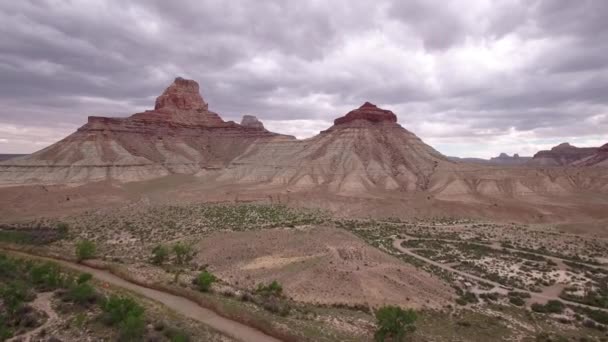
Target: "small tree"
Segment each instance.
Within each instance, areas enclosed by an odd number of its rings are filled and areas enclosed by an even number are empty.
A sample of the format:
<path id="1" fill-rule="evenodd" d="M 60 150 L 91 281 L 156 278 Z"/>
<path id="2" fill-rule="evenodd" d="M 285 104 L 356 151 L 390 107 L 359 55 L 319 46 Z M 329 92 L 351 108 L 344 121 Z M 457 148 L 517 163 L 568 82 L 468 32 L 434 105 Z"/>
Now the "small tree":
<path id="1" fill-rule="evenodd" d="M 389 339 L 393 341 L 402 341 L 407 333 L 415 331 L 415 327 L 414 324 L 417 319 L 417 315 L 413 309 L 404 310 L 396 306 L 385 306 L 376 311 L 376 316 L 378 328 L 375 334 L 375 341 L 385 341 Z"/>
<path id="2" fill-rule="evenodd" d="M 204 271 L 200 273 L 196 279 L 196 283 L 198 286 L 200 291 L 204 292 L 208 292 L 209 291 L 212 284 L 216 281 L 216 277 L 208 271 Z"/>
<path id="3" fill-rule="evenodd" d="M 76 245 L 76 254 L 78 262 L 80 262 L 87 259 L 91 259 L 95 257 L 96 249 L 95 243 L 89 240 L 80 240 Z"/>
<path id="4" fill-rule="evenodd" d="M 25 283 L 23 283 L 14 281 L 9 283 L 0 289 L 0 300 L 1 298 L 8 314 L 12 317 L 15 313 L 22 305 L 26 301 L 28 290 Z"/>
<path id="5" fill-rule="evenodd" d="M 184 265 L 191 261 L 192 260 L 194 256 L 194 252 L 192 246 L 178 242 L 173 246 L 173 250 L 175 255 L 175 260 L 176 264 L 180 265 Z"/>
<path id="6" fill-rule="evenodd" d="M 152 255 L 151 260 L 154 265 L 162 265 L 167 259 L 169 255 L 169 251 L 168 248 L 163 245 L 158 244 L 152 251 Z"/>
<path id="7" fill-rule="evenodd" d="M 195 253 L 191 245 L 187 245 L 179 242 L 173 246 L 173 251 L 175 255 L 175 259 L 174 263 L 175 269 L 175 275 L 174 282 L 177 283 L 179 279 L 179 275 L 184 271 L 184 267 L 194 258 Z"/>

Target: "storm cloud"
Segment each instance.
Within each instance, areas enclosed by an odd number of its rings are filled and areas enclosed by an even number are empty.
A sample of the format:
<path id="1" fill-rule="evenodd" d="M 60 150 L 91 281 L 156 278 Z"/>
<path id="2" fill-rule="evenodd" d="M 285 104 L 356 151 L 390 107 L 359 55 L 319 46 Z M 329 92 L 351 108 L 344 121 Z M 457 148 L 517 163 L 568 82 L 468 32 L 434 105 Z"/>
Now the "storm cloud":
<path id="1" fill-rule="evenodd" d="M 584 147 L 608 143 L 608 0 L 529 0 L 462 0 L 294 1 L 142 0 L 138 1 L 98 0 L 82 1 L 34 0 L 0 2 L 0 153 L 30 153 L 65 136 L 86 122 L 88 115 L 125 116 L 153 106 L 154 99 L 177 75 L 199 81 L 204 99 L 226 120 L 238 120 L 243 114 L 254 114 L 275 131 L 307 138 L 330 126 L 333 119 L 369 100 L 396 113 L 401 124 L 446 155 L 489 157 L 501 152 L 527 154 L 567 141 Z"/>

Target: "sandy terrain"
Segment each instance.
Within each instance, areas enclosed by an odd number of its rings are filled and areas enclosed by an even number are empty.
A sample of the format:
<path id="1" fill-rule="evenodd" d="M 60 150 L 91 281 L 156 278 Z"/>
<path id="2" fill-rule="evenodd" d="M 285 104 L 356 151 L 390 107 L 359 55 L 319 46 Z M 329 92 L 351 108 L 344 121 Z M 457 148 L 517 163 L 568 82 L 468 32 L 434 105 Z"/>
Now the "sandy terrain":
<path id="1" fill-rule="evenodd" d="M 200 262 L 209 264 L 211 269 L 223 279 L 235 284 L 254 287 L 261 282 L 279 281 L 283 285 L 285 294 L 299 301 L 328 304 L 363 304 L 376 306 L 388 303 L 414 307 L 439 307 L 445 305 L 452 297 L 452 290 L 442 282 L 429 274 L 371 247 L 352 234 L 336 228 L 320 227 L 294 229 L 272 229 L 260 231 L 226 233 L 222 232 L 212 234 L 200 243 L 198 258 Z"/>

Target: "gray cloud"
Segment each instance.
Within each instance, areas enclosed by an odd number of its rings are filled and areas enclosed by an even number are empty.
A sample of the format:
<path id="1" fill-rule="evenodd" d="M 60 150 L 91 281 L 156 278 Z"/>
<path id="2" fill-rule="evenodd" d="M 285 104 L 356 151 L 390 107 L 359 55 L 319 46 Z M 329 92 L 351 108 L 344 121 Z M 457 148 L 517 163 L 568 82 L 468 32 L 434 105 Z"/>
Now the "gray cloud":
<path id="1" fill-rule="evenodd" d="M 485 156 L 503 151 L 513 153 L 530 145 L 521 138 L 541 139 L 543 144 L 573 137 L 595 143 L 608 127 L 608 21 L 608 2 L 601 0 L 571 1 L 565 0 L 431 1 L 427 0 L 335 1 L 288 2 L 267 0 L 255 1 L 136 1 L 101 0 L 85 2 L 59 1 L 8 1 L 0 4 L 0 127 L 0 152 L 30 152 L 41 147 L 27 142 L 34 133 L 44 142 L 60 138 L 70 126 L 75 128 L 84 123 L 87 115 L 127 115 L 152 106 L 154 98 L 178 75 L 198 80 L 209 106 L 227 119 L 237 120 L 241 114 L 254 114 L 273 123 L 273 128 L 288 127 L 289 133 L 297 135 L 289 120 L 298 120 L 303 136 L 367 100 L 395 111 L 405 127 L 443 148 L 442 142 L 464 141 L 462 150 L 446 149 L 446 153 Z M 465 144 L 472 137 L 486 137 L 489 146 L 483 150 Z"/>

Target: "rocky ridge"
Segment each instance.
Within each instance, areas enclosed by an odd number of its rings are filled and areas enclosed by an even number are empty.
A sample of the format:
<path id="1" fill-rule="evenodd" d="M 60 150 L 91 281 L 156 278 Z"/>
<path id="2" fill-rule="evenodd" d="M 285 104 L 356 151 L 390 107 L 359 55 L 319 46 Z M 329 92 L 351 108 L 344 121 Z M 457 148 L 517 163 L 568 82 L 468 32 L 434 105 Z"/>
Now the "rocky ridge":
<path id="1" fill-rule="evenodd" d="M 558 145 L 549 150 L 540 151 L 536 153 L 528 164 L 535 166 L 563 166 L 572 165 L 579 160 L 586 158 L 594 154 L 598 151 L 598 147 L 579 148 L 566 142 Z"/>

